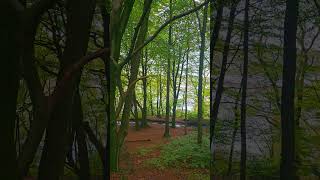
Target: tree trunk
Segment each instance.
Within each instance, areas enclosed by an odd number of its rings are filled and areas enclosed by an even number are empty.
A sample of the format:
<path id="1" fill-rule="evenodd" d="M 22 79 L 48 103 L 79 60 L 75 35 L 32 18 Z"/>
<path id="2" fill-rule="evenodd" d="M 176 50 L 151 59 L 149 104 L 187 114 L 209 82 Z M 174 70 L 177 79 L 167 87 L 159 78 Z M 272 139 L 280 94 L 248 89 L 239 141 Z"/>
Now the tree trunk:
<path id="1" fill-rule="evenodd" d="M 185 89 L 184 96 L 185 110 L 184 127 L 184 132 L 186 136 L 187 134 L 187 126 L 188 110 L 188 77 L 189 55 L 189 43 L 188 46 L 186 58 L 185 76 Z"/>
<path id="2" fill-rule="evenodd" d="M 199 62 L 199 68 L 198 87 L 198 117 L 197 115 L 198 121 L 198 133 L 197 140 L 198 144 L 202 144 L 202 130 L 203 112 L 203 75 L 204 61 L 205 45 L 205 41 L 206 27 L 207 21 L 208 5 L 205 5 L 203 13 L 203 23 L 201 27 L 200 33 L 201 39 L 200 55 Z M 200 20 L 199 23 L 200 25 Z"/>
<path id="3" fill-rule="evenodd" d="M 154 116 L 154 110 L 153 103 L 152 88 L 152 83 L 150 78 L 149 85 L 149 100 L 150 106 L 151 116 Z"/>
<path id="4" fill-rule="evenodd" d="M 211 143 L 212 155 L 214 155 L 213 142 L 214 144 L 214 132 L 215 126 L 218 116 L 219 108 L 223 92 L 224 88 L 223 87 L 224 83 L 224 79 L 226 72 L 228 57 L 230 44 L 231 36 L 233 30 L 233 26 L 235 17 L 235 15 L 237 4 L 233 4 L 231 9 L 229 17 L 227 34 L 226 39 L 224 45 L 223 56 L 221 68 L 219 77 L 219 81 L 217 87 L 215 98 L 213 105 L 211 121 L 212 121 L 211 128 L 212 128 L 211 135 L 212 136 Z"/>
<path id="5" fill-rule="evenodd" d="M 46 135 L 46 139 L 39 167 L 39 180 L 45 179 L 46 180 L 55 180 L 60 178 L 63 176 L 65 157 L 66 159 L 67 147 L 71 134 L 71 128 L 72 122 L 69 121 L 72 119 L 72 111 L 75 89 L 77 87 L 80 80 L 81 72 L 78 72 L 72 79 L 67 86 L 65 91 L 66 95 L 64 99 L 61 99 L 56 107 L 53 111 L 52 117 L 49 120 Z M 85 55 L 87 50 L 89 38 L 89 34 L 94 10 L 95 4 L 95 0 L 87 0 L 79 2 L 74 0 L 68 1 L 67 9 L 68 13 L 67 12 L 68 23 L 66 28 L 67 34 L 66 46 L 61 63 L 61 68 L 58 79 L 58 82 L 64 74 L 65 69 L 69 67 L 72 64 L 78 61 L 81 57 Z"/>
<path id="6" fill-rule="evenodd" d="M 110 129 L 110 143 L 108 144 L 110 147 L 110 153 L 107 155 L 110 156 L 110 171 L 118 171 L 118 156 L 117 151 L 118 147 L 117 136 L 116 108 L 116 91 L 117 87 L 116 87 L 119 83 L 121 75 L 121 69 L 114 63 L 109 63 L 108 72 L 109 82 L 108 95 L 109 115 L 108 114 Z M 111 2 L 110 23 L 109 27 L 110 35 L 110 59 L 111 59 L 118 63 L 119 61 L 121 45 L 121 42 L 123 35 L 128 23 L 129 16 L 131 13 L 133 7 L 134 1 L 131 1 L 120 6 L 118 1 L 113 1 Z"/>
<path id="7" fill-rule="evenodd" d="M 242 88 L 241 109 L 241 123 L 240 127 L 241 131 L 241 148 L 240 177 L 241 180 L 245 180 L 246 178 L 246 107 L 247 89 L 248 69 L 248 51 L 249 31 L 249 14 L 248 16 L 249 10 L 249 0 L 246 0 L 245 5 L 245 10 L 244 31 L 244 39 L 243 44 L 244 58 L 243 67 Z"/>
<path id="8" fill-rule="evenodd" d="M 238 93 L 236 97 L 234 111 L 234 116 L 235 120 L 234 121 L 232 137 L 230 150 L 229 154 L 228 167 L 227 175 L 231 175 L 233 159 L 234 145 L 236 139 L 236 135 L 239 127 L 239 111 L 238 107 L 240 96 L 242 85 L 242 81 L 240 87 L 240 88 Z"/>
<path id="9" fill-rule="evenodd" d="M 282 95 L 281 100 L 281 128 L 282 134 L 281 145 L 282 143 L 281 152 L 280 177 L 282 180 L 287 179 L 296 179 L 297 177 L 296 173 L 295 150 L 295 129 L 296 123 L 294 119 L 294 114 L 295 110 L 294 106 L 295 90 L 296 59 L 296 36 L 297 30 L 298 8 L 299 0 L 286 0 L 286 9 L 284 26 L 283 65 Z"/>
<path id="10" fill-rule="evenodd" d="M 214 14 L 213 12 L 215 0 L 211 0 L 210 5 L 210 149 L 213 143 L 213 133 L 214 129 L 215 121 L 213 117 L 214 105 L 213 107 L 214 97 L 214 93 L 213 88 L 214 84 L 214 53 L 215 47 L 219 37 L 220 30 L 223 13 L 223 4 L 221 0 L 218 1 L 218 6 L 216 15 L 215 19 L 213 16 Z"/>
<path id="11" fill-rule="evenodd" d="M 141 81 L 143 81 L 143 103 L 142 120 L 141 127 L 146 127 L 147 125 L 147 118 L 146 120 L 147 112 L 147 78 L 145 78 Z M 147 52 L 147 48 L 145 51 L 145 56 L 144 61 L 142 57 L 141 60 L 142 58 L 142 74 L 143 76 L 147 76 L 147 60 L 148 62 L 147 57 L 148 59 Z"/>
<path id="12" fill-rule="evenodd" d="M 78 150 L 78 158 L 80 167 L 78 177 L 79 175 L 79 180 L 86 180 L 90 179 L 90 172 L 89 161 L 88 152 L 85 134 L 83 126 L 83 114 L 81 100 L 79 89 L 78 87 L 75 94 L 73 109 L 73 121 L 74 127 L 73 127 L 75 134 Z"/>
<path id="13" fill-rule="evenodd" d="M 111 111 L 109 93 L 111 89 L 110 88 L 110 70 L 109 72 L 110 66 L 110 53 L 107 53 L 105 57 L 103 57 L 104 62 L 105 66 L 105 76 L 107 83 L 107 90 L 106 94 L 107 98 L 106 103 L 106 127 L 107 133 L 105 152 L 102 153 L 105 154 L 100 156 L 102 161 L 103 167 L 103 179 L 109 179 L 110 177 L 110 113 Z M 107 8 L 107 4 L 103 3 L 102 2 L 100 7 L 101 11 L 101 15 L 103 20 L 103 38 L 104 48 L 109 48 L 110 50 L 110 30 L 109 32 L 110 24 L 110 13 L 109 13 Z"/>
<path id="14" fill-rule="evenodd" d="M 134 97 L 132 103 L 133 101 L 132 105 L 133 103 L 134 113 L 135 125 L 135 129 L 138 130 L 140 129 L 139 122 L 138 111 L 137 100 L 136 93 L 134 90 Z M 143 114 L 143 111 L 142 112 Z"/>
<path id="15" fill-rule="evenodd" d="M 133 92 L 135 89 L 135 84 L 139 70 L 139 68 L 141 57 L 141 50 L 140 52 L 135 54 L 131 59 L 130 64 L 130 71 L 129 86 L 132 86 L 127 90 L 127 94 L 124 101 L 124 107 L 122 113 L 121 121 L 121 125 L 119 130 L 117 134 L 117 140 L 116 153 L 117 161 L 119 161 L 119 159 L 120 151 L 123 145 L 126 135 L 127 137 L 129 122 L 129 116 L 130 114 L 133 97 Z M 147 14 L 143 17 L 142 22 L 142 24 L 140 28 L 138 33 L 136 42 L 134 46 L 135 49 L 139 47 L 142 43 L 144 43 L 148 30 L 148 21 L 150 13 L 150 9 L 152 2 L 151 0 L 145 0 L 144 3 L 144 12 Z"/>
<path id="16" fill-rule="evenodd" d="M 0 36 L 1 41 L 0 45 L 2 60 L 1 68 L 0 73 L 0 80 L 2 84 L 0 89 L 1 101 L 0 113 L 1 113 L 0 141 L 2 146 L 0 152 L 0 179 L 8 179 L 8 177 L 14 180 L 21 179 L 18 176 L 16 156 L 16 147 L 14 141 L 14 135 L 16 116 L 16 108 L 17 96 L 19 84 L 19 70 L 18 66 L 19 60 L 17 53 L 15 52 L 17 47 L 17 40 L 18 18 L 16 13 L 10 5 L 9 1 L 3 1 L 0 9 L 1 19 L 1 26 L 2 28 Z"/>
<path id="17" fill-rule="evenodd" d="M 165 128 L 164 137 L 170 137 L 169 130 L 170 106 L 170 78 L 171 60 L 171 56 L 172 38 L 172 26 L 170 23 L 169 28 L 169 37 L 168 41 L 169 49 L 169 56 L 167 59 L 167 70 L 166 95 L 166 111 L 165 124 Z M 171 20 L 172 16 L 172 0 L 170 0 L 169 8 L 170 18 Z"/>

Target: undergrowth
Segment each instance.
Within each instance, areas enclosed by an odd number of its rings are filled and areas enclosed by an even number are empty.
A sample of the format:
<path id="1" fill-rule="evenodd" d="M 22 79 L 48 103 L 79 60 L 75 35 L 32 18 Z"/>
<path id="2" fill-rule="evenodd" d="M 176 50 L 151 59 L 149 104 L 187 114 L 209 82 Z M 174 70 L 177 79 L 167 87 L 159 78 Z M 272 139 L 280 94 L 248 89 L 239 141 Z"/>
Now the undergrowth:
<path id="1" fill-rule="evenodd" d="M 197 133 L 192 133 L 185 136 L 179 137 L 173 140 L 169 143 L 165 145 L 161 148 L 161 153 L 160 157 L 150 159 L 146 163 L 161 169 L 169 167 L 176 167 L 197 168 L 208 169 L 210 165 L 210 156 L 209 143 L 209 139 L 207 134 L 204 135 L 202 139 L 203 141 L 201 145 L 197 144 Z"/>

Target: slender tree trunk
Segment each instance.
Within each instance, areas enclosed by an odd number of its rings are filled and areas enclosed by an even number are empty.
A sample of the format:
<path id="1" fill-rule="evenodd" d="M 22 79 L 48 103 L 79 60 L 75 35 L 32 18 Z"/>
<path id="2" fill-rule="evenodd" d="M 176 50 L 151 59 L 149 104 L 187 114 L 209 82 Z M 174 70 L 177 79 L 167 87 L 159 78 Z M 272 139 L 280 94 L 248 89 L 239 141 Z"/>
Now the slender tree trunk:
<path id="1" fill-rule="evenodd" d="M 172 75 L 173 95 L 172 118 L 172 126 L 170 127 L 175 128 L 176 126 L 176 113 L 177 105 L 180 89 L 183 66 L 184 63 L 183 62 L 181 66 L 182 51 L 180 47 L 179 50 L 179 58 L 177 63 L 175 59 L 173 61 Z M 178 79 L 178 75 L 180 75 L 179 78 L 179 82 Z M 176 64 L 178 64 L 177 67 L 176 69 Z M 180 70 L 181 67 L 181 72 L 179 72 Z"/>
<path id="2" fill-rule="evenodd" d="M 230 151 L 229 153 L 228 168 L 227 174 L 230 175 L 231 175 L 233 159 L 234 145 L 234 144 L 236 140 L 236 135 L 239 128 L 239 108 L 238 108 L 240 97 L 241 90 L 242 86 L 242 81 L 240 87 L 240 88 L 238 93 L 236 97 L 234 111 L 234 116 L 235 120 L 234 121 L 232 137 Z"/>
<path id="3" fill-rule="evenodd" d="M 83 113 L 82 108 L 81 99 L 79 91 L 79 88 L 77 88 L 74 100 L 73 115 L 72 119 L 73 117 L 74 130 L 78 149 L 78 156 L 80 168 L 79 171 L 79 180 L 86 180 L 90 179 L 90 172 L 89 161 L 88 152 L 85 134 L 83 127 Z"/>
<path id="4" fill-rule="evenodd" d="M 94 134 L 93 130 L 90 127 L 88 122 L 83 122 L 82 125 L 83 130 L 84 130 L 88 137 L 88 138 L 94 146 L 96 149 L 98 153 L 103 164 L 104 169 L 108 169 L 107 167 L 108 163 L 107 165 L 108 162 L 104 161 L 106 158 L 105 156 L 109 155 L 105 152 L 107 152 L 106 148 L 104 148 L 103 144 L 100 142 Z M 110 176 L 110 174 L 107 174 L 103 176 Z"/>
<path id="5" fill-rule="evenodd" d="M 296 38 L 297 30 L 298 8 L 299 0 L 286 0 L 286 9 L 284 26 L 283 65 L 282 95 L 281 100 L 281 130 L 282 134 L 281 143 L 282 144 L 281 151 L 280 178 L 284 180 L 285 179 L 296 179 L 297 177 L 296 171 L 295 152 L 295 129 L 296 123 L 294 119 L 294 114 L 295 110 L 294 106 L 295 90 L 296 59 Z"/>
<path id="6" fill-rule="evenodd" d="M 185 98 L 184 96 L 185 104 L 185 111 L 184 126 L 184 132 L 186 136 L 187 134 L 187 126 L 188 110 L 188 77 L 189 55 L 189 44 L 188 46 L 186 58 L 186 62 L 185 75 L 185 90 L 184 94 Z"/>
<path id="7" fill-rule="evenodd" d="M 214 16 L 213 10 L 215 1 L 211 0 L 210 3 L 210 148 L 212 147 L 213 141 L 213 135 L 215 122 L 213 117 L 214 105 L 213 107 L 214 97 L 214 93 L 213 88 L 214 84 L 214 52 L 217 41 L 218 41 L 221 24 L 223 13 L 223 5 L 221 0 L 217 1 L 218 5 L 216 16 L 214 19 L 213 15 Z M 211 150 L 213 153 L 212 149 Z"/>
<path id="8" fill-rule="evenodd" d="M 244 55 L 243 70 L 242 85 L 242 89 L 241 110 L 241 153 L 240 174 L 240 178 L 241 180 L 245 180 L 246 178 L 246 107 L 247 89 L 248 69 L 248 51 L 249 31 L 249 14 L 248 16 L 249 10 L 249 0 L 246 0 L 245 5 L 245 10 L 244 31 L 244 36 L 243 47 Z"/>
<path id="9" fill-rule="evenodd" d="M 198 91 L 198 133 L 198 137 L 197 141 L 199 145 L 200 144 L 202 143 L 202 130 L 203 112 L 203 70 L 204 62 L 205 44 L 205 37 L 207 20 L 208 6 L 209 5 L 205 5 L 203 13 L 203 23 L 201 27 L 202 27 L 200 31 L 201 39 L 200 55 L 199 64 Z"/>
<path id="10" fill-rule="evenodd" d="M 137 101 L 136 93 L 134 90 L 134 96 L 133 100 L 134 98 L 133 103 L 134 111 L 135 125 L 135 129 L 138 130 L 139 130 L 140 127 L 139 124 L 138 110 Z"/>
<path id="11" fill-rule="evenodd" d="M 159 76 L 161 78 L 159 75 L 159 70 L 158 70 L 157 85 L 156 89 L 157 87 L 157 103 L 156 107 L 157 117 L 160 117 L 160 89 Z"/>
<path id="12" fill-rule="evenodd" d="M 160 76 L 159 91 L 160 89 L 159 96 L 159 102 L 160 114 L 161 118 L 163 116 L 163 112 L 162 99 L 162 93 L 163 89 L 162 78 L 162 74 L 160 71 Z"/>
<path id="13" fill-rule="evenodd" d="M 233 30 L 233 26 L 235 17 L 235 15 L 237 4 L 233 4 L 231 9 L 229 17 L 227 34 L 224 45 L 223 56 L 221 68 L 219 77 L 219 81 L 217 87 L 215 98 L 212 109 L 211 113 L 212 113 L 211 118 L 212 124 L 211 129 L 212 127 L 211 136 L 212 136 L 211 147 L 212 155 L 214 155 L 213 143 L 214 141 L 214 130 L 215 126 L 218 116 L 219 108 L 223 92 L 224 79 L 226 72 L 228 57 L 230 45 L 231 35 Z"/>
<path id="14" fill-rule="evenodd" d="M 89 161 L 87 145 L 85 136 L 84 132 L 83 127 L 80 127 L 78 131 L 77 132 L 77 136 L 78 152 L 79 150 L 78 154 L 79 158 L 78 156 L 80 167 L 80 169 L 79 180 L 86 180 L 90 179 L 90 172 Z"/>
<path id="15" fill-rule="evenodd" d="M 142 80 L 143 82 L 143 105 L 142 118 L 142 122 L 141 127 L 146 127 L 147 125 L 147 118 L 146 120 L 147 114 L 147 80 L 146 78 Z M 147 60 L 148 62 L 147 57 L 148 59 L 147 48 L 145 51 L 145 56 L 143 61 L 143 57 L 142 60 L 142 74 L 143 76 L 147 76 Z"/>
<path id="16" fill-rule="evenodd" d="M 140 52 L 136 54 L 131 58 L 130 65 L 130 74 L 129 83 L 130 88 L 128 88 L 126 97 L 125 97 L 121 120 L 121 125 L 119 130 L 117 134 L 117 141 L 116 152 L 117 160 L 119 163 L 119 157 L 121 149 L 124 143 L 125 137 L 127 136 L 129 124 L 129 117 L 132 105 L 133 96 L 133 92 L 135 89 L 135 83 L 138 75 L 141 57 L 142 55 L 141 50 Z M 150 13 L 150 9 L 152 2 L 152 0 L 145 0 L 144 3 L 144 10 L 145 16 L 141 16 L 142 19 L 140 19 L 142 23 L 138 33 L 137 38 L 134 45 L 134 49 L 138 48 L 145 40 L 148 30 L 148 21 Z M 116 170 L 118 170 L 118 166 Z"/>
<path id="17" fill-rule="evenodd" d="M 170 106 L 170 79 L 171 61 L 171 56 L 172 38 L 172 26 L 170 23 L 169 28 L 169 38 L 168 42 L 169 46 L 169 52 L 170 54 L 168 58 L 167 59 L 167 74 L 166 91 L 166 113 L 165 124 L 165 128 L 164 137 L 170 137 L 169 130 Z M 170 0 L 169 8 L 170 14 L 170 20 L 172 17 L 172 0 Z"/>
<path id="18" fill-rule="evenodd" d="M 149 100 L 150 106 L 151 116 L 154 116 L 153 99 L 152 92 L 152 83 L 150 78 L 149 85 Z"/>
<path id="19" fill-rule="evenodd" d="M 105 76 L 107 84 L 106 87 L 107 90 L 106 95 L 106 126 L 107 134 L 105 151 L 103 157 L 102 155 L 100 156 L 102 161 L 103 167 L 103 178 L 106 179 L 110 179 L 110 114 L 111 110 L 110 101 L 110 97 L 109 93 L 111 89 L 110 88 L 110 53 L 107 53 L 105 57 L 103 57 L 105 68 Z M 110 50 L 110 30 L 109 32 L 110 24 L 110 13 L 109 13 L 105 3 L 101 3 L 100 10 L 101 8 L 101 14 L 103 21 L 103 36 L 104 48 L 109 48 Z"/>
<path id="20" fill-rule="evenodd" d="M 108 107 L 110 105 L 108 118 L 109 118 L 110 136 L 110 151 L 109 155 L 110 157 L 110 170 L 114 172 L 118 170 L 118 148 L 117 131 L 116 108 L 116 90 L 120 80 L 121 75 L 121 71 L 115 63 L 109 63 L 111 61 L 107 61 L 109 66 L 108 71 L 109 84 L 108 93 Z M 110 59 L 114 60 L 117 64 L 119 61 L 121 45 L 121 41 L 125 30 L 127 26 L 128 22 L 134 3 L 134 1 L 130 1 L 119 5 L 119 1 L 112 1 L 111 6 L 112 8 L 110 14 L 109 34 L 110 40 Z"/>

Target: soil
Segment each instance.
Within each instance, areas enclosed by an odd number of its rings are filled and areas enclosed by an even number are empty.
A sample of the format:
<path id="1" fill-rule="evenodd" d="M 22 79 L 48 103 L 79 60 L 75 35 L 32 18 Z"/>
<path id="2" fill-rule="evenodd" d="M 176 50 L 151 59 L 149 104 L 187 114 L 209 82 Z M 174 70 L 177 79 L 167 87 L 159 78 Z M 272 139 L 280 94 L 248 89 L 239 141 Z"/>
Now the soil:
<path id="1" fill-rule="evenodd" d="M 160 156 L 160 145 L 167 143 L 171 140 L 180 136 L 184 136 L 184 127 L 176 128 L 170 128 L 170 134 L 171 138 L 167 139 L 163 137 L 164 131 L 164 126 L 156 123 L 152 123 L 146 128 L 136 131 L 133 126 L 129 128 L 128 135 L 125 142 L 124 149 L 121 156 L 120 165 L 120 172 L 112 175 L 112 180 L 119 180 L 123 179 L 134 180 L 183 180 L 188 179 L 189 174 L 198 173 L 202 170 L 174 168 L 168 169 L 157 169 L 153 167 L 149 167 L 144 163 L 149 159 Z M 142 148 L 147 148 L 152 150 L 143 155 L 136 153 Z M 189 134 L 192 130 L 192 128 L 187 128 L 187 131 Z"/>

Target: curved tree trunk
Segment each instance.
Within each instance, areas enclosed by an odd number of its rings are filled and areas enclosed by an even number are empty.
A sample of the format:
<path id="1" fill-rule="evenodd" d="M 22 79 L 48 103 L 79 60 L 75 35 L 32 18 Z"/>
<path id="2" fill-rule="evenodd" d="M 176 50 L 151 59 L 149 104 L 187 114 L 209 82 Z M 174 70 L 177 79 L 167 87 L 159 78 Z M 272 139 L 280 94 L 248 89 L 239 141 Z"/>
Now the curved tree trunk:
<path id="1" fill-rule="evenodd" d="M 129 87 L 126 93 L 127 94 L 124 101 L 124 107 L 122 113 L 121 121 L 121 125 L 119 130 L 117 134 L 117 146 L 115 146 L 116 150 L 116 156 L 118 162 L 119 160 L 120 151 L 123 145 L 126 136 L 127 136 L 129 124 L 129 117 L 132 105 L 133 97 L 133 92 L 135 89 L 135 84 L 136 82 L 139 69 L 140 62 L 141 56 L 141 50 L 140 52 L 136 54 L 131 58 L 130 65 L 130 70 Z M 144 13 L 146 13 L 144 17 L 143 16 L 141 17 L 142 23 L 137 36 L 137 39 L 134 45 L 134 49 L 138 48 L 145 40 L 147 34 L 148 28 L 148 22 L 152 0 L 145 0 L 144 3 Z"/>
<path id="2" fill-rule="evenodd" d="M 67 148 L 71 134 L 71 130 L 72 122 L 69 121 L 72 119 L 72 112 L 75 90 L 77 87 L 80 80 L 81 72 L 78 72 L 67 86 L 64 93 L 66 94 L 65 98 L 60 100 L 53 112 L 51 119 L 49 119 L 46 135 L 46 139 L 40 163 L 39 172 L 39 180 L 55 180 L 61 178 L 63 174 L 65 158 L 66 158 Z M 89 35 L 95 4 L 95 0 L 87 0 L 79 2 L 75 0 L 69 0 L 67 7 L 68 14 L 67 12 L 68 23 L 66 29 L 68 36 L 67 35 L 66 47 L 62 59 L 61 66 L 62 68 L 59 74 L 58 80 L 61 79 L 66 68 L 78 60 L 86 54 L 89 39 Z M 82 22 L 78 20 L 82 18 Z"/>

